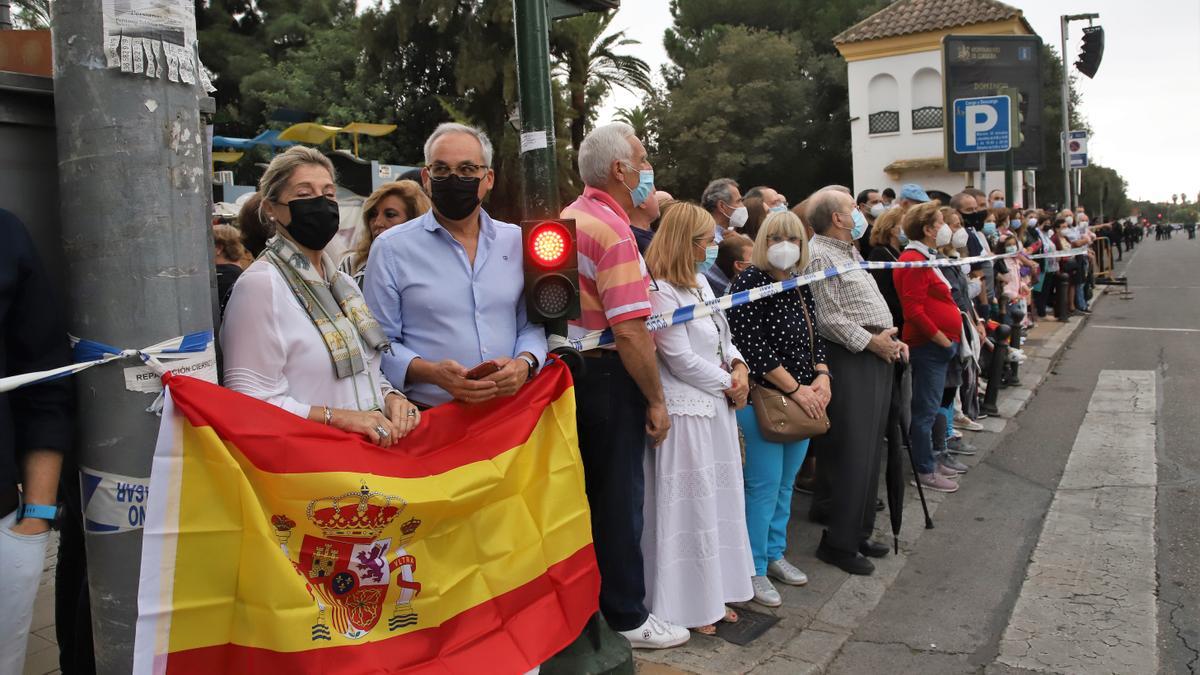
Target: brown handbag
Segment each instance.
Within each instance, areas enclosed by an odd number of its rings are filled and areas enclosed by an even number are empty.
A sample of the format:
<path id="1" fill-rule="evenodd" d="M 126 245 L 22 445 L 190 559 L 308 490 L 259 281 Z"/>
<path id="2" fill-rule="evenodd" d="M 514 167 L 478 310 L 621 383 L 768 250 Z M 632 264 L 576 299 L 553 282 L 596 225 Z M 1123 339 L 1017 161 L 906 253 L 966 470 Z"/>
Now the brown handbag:
<path id="1" fill-rule="evenodd" d="M 824 411 L 815 419 L 808 416 L 801 407 L 780 391 L 764 383 L 757 383 L 751 386 L 750 397 L 761 435 L 769 442 L 782 443 L 796 442 L 825 434 L 830 429 L 831 423 Z M 805 316 L 810 339 L 810 356 L 815 373 L 815 341 L 812 322 L 801 294 L 801 306 Z"/>

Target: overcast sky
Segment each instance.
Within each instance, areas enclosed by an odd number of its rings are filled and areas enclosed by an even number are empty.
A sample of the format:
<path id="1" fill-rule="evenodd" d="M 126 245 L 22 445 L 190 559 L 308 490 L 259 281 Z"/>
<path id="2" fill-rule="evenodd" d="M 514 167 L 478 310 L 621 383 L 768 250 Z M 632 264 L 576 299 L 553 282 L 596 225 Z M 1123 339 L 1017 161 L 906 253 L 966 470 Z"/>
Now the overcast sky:
<path id="1" fill-rule="evenodd" d="M 1095 81 L 1079 75 L 1077 86 L 1083 98 L 1082 111 L 1094 132 L 1088 148 L 1094 160 L 1118 170 L 1128 182 L 1130 198 L 1169 201 L 1172 194 L 1186 192 L 1195 201 L 1200 188 L 1200 133 L 1190 127 L 1200 121 L 1200 0 L 1026 0 L 1009 3 L 1022 8 L 1029 23 L 1043 40 L 1058 47 L 1060 43 L 1059 15 L 1098 12 L 1107 36 L 1104 57 Z M 655 72 L 668 59 L 662 46 L 663 30 L 672 23 L 667 0 L 624 0 L 612 27 L 643 43 L 626 49 L 650 63 Z M 617 107 L 639 105 L 639 98 L 619 90 L 606 102 L 599 120 L 606 123 Z M 1083 24 L 1073 24 L 1067 51 L 1072 64 L 1077 56 Z"/>

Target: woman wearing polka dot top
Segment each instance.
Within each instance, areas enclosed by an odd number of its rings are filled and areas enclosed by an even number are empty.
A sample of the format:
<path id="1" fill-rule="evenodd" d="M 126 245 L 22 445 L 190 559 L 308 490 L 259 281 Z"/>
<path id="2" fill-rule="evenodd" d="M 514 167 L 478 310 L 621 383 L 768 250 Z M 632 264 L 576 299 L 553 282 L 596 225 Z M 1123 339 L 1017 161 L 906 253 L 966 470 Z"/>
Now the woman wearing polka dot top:
<path id="1" fill-rule="evenodd" d="M 768 297 L 728 310 L 733 341 L 748 364 L 752 380 L 785 393 L 811 417 L 819 417 L 830 400 L 831 389 L 825 342 L 814 326 L 815 306 L 809 287 Z M 756 572 L 752 580 L 756 601 L 767 606 L 779 606 L 782 599 L 767 576 L 791 585 L 807 584 L 807 576 L 784 559 L 793 481 L 806 455 L 809 440 L 787 443 L 772 443 L 762 438 L 753 409 L 747 407 L 736 414 L 747 447 L 744 471 L 747 525 Z M 801 220 L 792 212 L 769 215 L 758 234 L 752 256 L 752 265 L 736 277 L 730 290 L 734 293 L 787 279 L 803 269 L 808 261 L 808 243 Z"/>

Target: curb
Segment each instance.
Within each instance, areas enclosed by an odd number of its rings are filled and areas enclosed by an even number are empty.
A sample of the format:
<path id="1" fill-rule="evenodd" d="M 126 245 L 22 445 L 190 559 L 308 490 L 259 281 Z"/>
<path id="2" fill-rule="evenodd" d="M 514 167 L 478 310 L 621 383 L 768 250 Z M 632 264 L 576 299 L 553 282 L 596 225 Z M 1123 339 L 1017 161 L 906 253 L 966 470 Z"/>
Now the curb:
<path id="1" fill-rule="evenodd" d="M 908 553 L 913 550 L 924 531 L 924 518 L 918 498 L 914 492 L 907 499 L 900 539 L 900 553 L 875 560 L 876 572 L 870 576 L 848 576 L 806 625 L 789 627 L 793 636 L 777 651 L 751 666 L 746 672 L 758 675 L 815 675 L 824 673 L 841 652 L 862 619 L 874 610 L 906 565 Z M 1060 358 L 1090 317 L 1085 315 L 1055 331 L 1035 353 L 1028 349 L 1029 361 L 1022 368 L 1025 379 L 1022 385 L 1002 389 L 998 401 L 999 415 L 983 420 L 984 429 L 1001 442 L 1013 419 L 1026 408 L 1036 391 L 1049 377 Z M 694 665 L 672 664 L 666 651 L 663 660 L 645 658 L 652 653 L 634 651 L 637 672 L 644 675 L 729 675 L 729 670 L 712 670 Z M 935 514 L 947 495 L 927 492 L 926 497 L 931 517 Z M 993 450 L 993 445 L 970 457 L 959 457 L 964 463 L 973 466 L 985 460 Z M 890 529 L 885 519 L 879 524 L 886 532 L 876 529 L 876 535 L 890 539 Z M 1098 287 L 1092 305 L 1096 305 L 1107 293 L 1108 287 Z"/>

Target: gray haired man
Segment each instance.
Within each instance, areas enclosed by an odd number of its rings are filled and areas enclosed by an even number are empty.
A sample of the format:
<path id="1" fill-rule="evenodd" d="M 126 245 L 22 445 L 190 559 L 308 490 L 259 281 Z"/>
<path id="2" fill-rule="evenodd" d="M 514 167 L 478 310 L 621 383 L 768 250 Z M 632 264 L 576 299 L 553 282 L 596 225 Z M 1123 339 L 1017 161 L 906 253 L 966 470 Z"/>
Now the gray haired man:
<path id="1" fill-rule="evenodd" d="M 716 222 L 716 227 L 714 232 L 715 240 L 718 244 L 729 231 L 740 229 L 747 221 L 748 215 L 738 183 L 731 178 L 719 178 L 710 182 L 701 195 L 701 206 L 711 214 Z"/>

